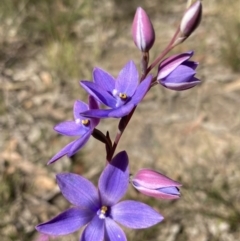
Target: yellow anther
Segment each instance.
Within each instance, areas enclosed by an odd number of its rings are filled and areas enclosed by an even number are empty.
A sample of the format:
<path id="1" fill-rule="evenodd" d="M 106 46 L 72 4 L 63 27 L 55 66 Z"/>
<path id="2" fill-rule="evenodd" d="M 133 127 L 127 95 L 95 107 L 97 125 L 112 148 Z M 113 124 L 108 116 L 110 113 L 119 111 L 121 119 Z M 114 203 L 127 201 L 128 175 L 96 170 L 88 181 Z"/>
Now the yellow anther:
<path id="1" fill-rule="evenodd" d="M 106 213 L 108 209 L 106 206 L 102 206 L 101 208 L 101 212 L 102 214 L 106 214 Z"/>
<path id="2" fill-rule="evenodd" d="M 119 93 L 119 97 L 123 100 L 127 99 L 127 95 L 124 93 Z"/>
<path id="3" fill-rule="evenodd" d="M 86 126 L 89 125 L 90 121 L 87 119 L 83 119 L 85 120 L 81 120 L 81 123 Z"/>

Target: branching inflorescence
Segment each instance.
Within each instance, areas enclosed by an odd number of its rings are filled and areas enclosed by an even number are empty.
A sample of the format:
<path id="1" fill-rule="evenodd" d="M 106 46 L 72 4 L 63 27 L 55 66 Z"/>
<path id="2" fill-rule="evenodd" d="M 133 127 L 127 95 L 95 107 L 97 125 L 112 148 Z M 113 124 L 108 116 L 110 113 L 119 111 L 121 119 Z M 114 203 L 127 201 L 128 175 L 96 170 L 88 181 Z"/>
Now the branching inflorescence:
<path id="1" fill-rule="evenodd" d="M 71 157 L 83 147 L 91 136 L 105 144 L 107 164 L 99 179 L 97 188 L 88 180 L 81 176 L 71 173 L 63 173 L 57 174 L 57 183 L 63 195 L 73 206 L 49 221 L 36 226 L 37 230 L 44 235 L 56 236 L 68 234 L 74 232 L 82 227 L 86 226 L 81 236 L 80 241 L 124 241 L 128 239 L 118 224 L 134 229 L 148 228 L 162 221 L 163 216 L 146 204 L 136 201 L 120 201 L 127 190 L 129 183 L 140 192 L 145 195 L 160 199 L 176 199 L 180 197 L 179 188 L 181 184 L 154 170 L 145 168 L 140 170 L 133 176 L 129 176 L 129 162 L 127 152 L 123 151 L 115 155 L 115 151 L 122 135 L 133 115 L 137 106 L 152 87 L 159 84 L 174 91 L 182 91 L 193 87 L 201 82 L 195 76 L 198 63 L 190 60 L 193 55 L 193 51 L 183 53 L 164 58 L 175 46 L 180 44 L 188 38 L 201 22 L 202 8 L 201 1 L 197 1 L 188 7 L 173 37 L 167 46 L 151 64 L 149 64 L 149 52 L 155 42 L 155 34 L 153 26 L 147 14 L 141 7 L 137 8 L 132 27 L 132 35 L 134 43 L 142 53 L 141 64 L 142 72 L 140 76 L 136 66 L 132 60 L 125 65 L 116 78 L 101 68 L 94 68 L 93 73 L 93 81 L 80 81 L 80 84 L 89 95 L 88 104 L 78 100 L 74 103 L 73 112 L 74 120 L 63 122 L 55 126 L 54 130 L 63 135 L 76 137 L 78 138 L 67 145 L 51 158 L 48 164 L 52 164 L 65 155 Z M 96 128 L 102 118 L 120 118 L 116 136 L 113 142 L 108 132 L 105 134 Z M 157 74 L 148 74 L 158 65 Z M 100 103 L 109 108 L 100 109 Z"/>

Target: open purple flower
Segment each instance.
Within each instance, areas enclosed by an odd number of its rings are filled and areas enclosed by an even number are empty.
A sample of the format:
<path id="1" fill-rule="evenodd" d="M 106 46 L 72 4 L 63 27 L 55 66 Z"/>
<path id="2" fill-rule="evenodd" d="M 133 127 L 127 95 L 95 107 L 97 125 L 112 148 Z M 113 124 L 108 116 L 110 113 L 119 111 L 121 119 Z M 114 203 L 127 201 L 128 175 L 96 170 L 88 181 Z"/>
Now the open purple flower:
<path id="1" fill-rule="evenodd" d="M 137 190 L 146 195 L 161 199 L 175 199 L 179 198 L 180 195 L 179 188 L 181 184 L 171 179 L 160 173 L 150 169 L 142 169 L 132 178 L 131 182 L 132 184 Z"/>
<path id="2" fill-rule="evenodd" d="M 146 228 L 161 222 L 163 218 L 160 214 L 147 205 L 136 201 L 124 201 L 118 202 L 123 196 L 127 190 L 129 181 L 129 174 L 127 153 L 124 151 L 117 154 L 104 170 L 100 177 L 97 190 L 91 182 L 84 178 L 78 175 L 70 173 L 57 174 L 57 181 L 63 196 L 75 207 L 70 208 L 49 221 L 36 226 L 36 228 L 39 232 L 56 236 L 69 234 L 77 230 L 87 224 L 87 225 L 83 232 L 80 241 L 127 241 L 125 234 L 116 222 L 120 223 L 124 226 L 135 229 Z"/>
<path id="3" fill-rule="evenodd" d="M 141 101 L 147 92 L 151 83 L 152 76 L 147 76 L 139 85 L 139 78 L 138 71 L 133 61 L 129 61 L 120 72 L 116 80 L 108 73 L 103 70 L 99 68 L 95 68 L 93 72 L 93 82 L 87 81 L 81 81 L 80 83 L 83 88 L 91 95 L 95 97 L 98 101 L 112 109 L 91 109 L 80 114 L 87 117 L 106 118 L 110 117 L 119 118 L 125 116 L 130 113 L 133 108 Z"/>
<path id="4" fill-rule="evenodd" d="M 185 90 L 191 88 L 200 83 L 200 80 L 198 79 L 194 76 L 196 73 L 195 69 L 197 68 L 198 64 L 198 63 L 193 61 L 189 61 L 189 59 L 193 56 L 193 52 L 191 51 L 192 52 L 188 52 L 172 56 L 168 58 L 161 62 L 159 66 L 157 79 L 160 84 L 169 89 L 179 91 Z"/>
<path id="5" fill-rule="evenodd" d="M 98 124 L 99 123 L 99 119 L 93 118 L 87 118 L 80 115 L 80 113 L 86 111 L 90 109 L 95 109 L 99 108 L 97 101 L 91 96 L 89 96 L 89 106 L 85 103 L 81 101 L 77 100 L 74 105 L 73 112 L 74 117 L 74 121 L 67 121 L 60 123 L 54 127 L 54 130 L 59 133 L 63 135 L 70 136 L 79 136 L 81 137 L 73 141 L 67 145 L 55 155 L 54 155 L 48 163 L 49 164 L 50 164 L 56 161 L 65 155 L 69 157 L 73 155 L 83 147 L 86 143 L 90 137 L 94 129 Z"/>

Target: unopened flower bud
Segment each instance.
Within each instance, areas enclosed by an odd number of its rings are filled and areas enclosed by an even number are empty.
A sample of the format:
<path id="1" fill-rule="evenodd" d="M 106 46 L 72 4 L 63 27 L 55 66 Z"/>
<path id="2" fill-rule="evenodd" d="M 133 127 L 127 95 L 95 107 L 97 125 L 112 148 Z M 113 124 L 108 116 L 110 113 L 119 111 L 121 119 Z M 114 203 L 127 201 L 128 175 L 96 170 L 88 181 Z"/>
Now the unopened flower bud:
<path id="1" fill-rule="evenodd" d="M 150 50 L 154 43 L 155 39 L 155 34 L 153 26 L 146 12 L 140 7 L 138 7 L 135 14 L 132 26 L 132 35 L 135 45 L 143 52 L 147 52 Z"/>
<path id="2" fill-rule="evenodd" d="M 199 64 L 196 62 L 188 60 L 192 57 L 193 53 L 194 52 L 187 52 L 180 54 L 171 56 L 160 63 L 158 70 L 157 80 L 160 84 L 169 89 L 179 91 L 185 90 L 193 87 L 200 83 L 201 81 L 195 77 L 196 72 L 195 70 Z"/>
<path id="3" fill-rule="evenodd" d="M 180 28 L 180 30 L 182 37 L 186 37 L 185 38 L 191 35 L 198 26 L 200 23 L 202 15 L 202 5 L 201 1 L 197 1 L 191 5 L 186 11 L 181 21 Z"/>
<path id="4" fill-rule="evenodd" d="M 181 184 L 171 179 L 160 173 L 150 169 L 142 169 L 133 177 L 131 181 L 133 186 L 140 192 L 148 196 L 150 196 L 161 199 L 175 199 L 179 198 L 180 195 L 179 188 Z"/>

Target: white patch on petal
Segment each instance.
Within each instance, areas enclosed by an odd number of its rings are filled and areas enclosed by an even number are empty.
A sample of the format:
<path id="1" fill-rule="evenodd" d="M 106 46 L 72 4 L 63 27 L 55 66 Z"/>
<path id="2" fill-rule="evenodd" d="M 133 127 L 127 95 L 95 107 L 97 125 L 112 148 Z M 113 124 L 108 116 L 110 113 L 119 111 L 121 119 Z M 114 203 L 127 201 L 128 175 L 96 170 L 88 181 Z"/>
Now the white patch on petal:
<path id="1" fill-rule="evenodd" d="M 118 94 L 118 90 L 117 89 L 113 89 L 112 93 L 115 98 Z"/>
<path id="2" fill-rule="evenodd" d="M 99 218 L 101 219 L 105 219 L 106 218 L 105 214 L 100 213 Z"/>
<path id="3" fill-rule="evenodd" d="M 80 124 L 81 122 L 81 120 L 79 118 L 75 120 L 76 125 L 77 124 Z"/>

